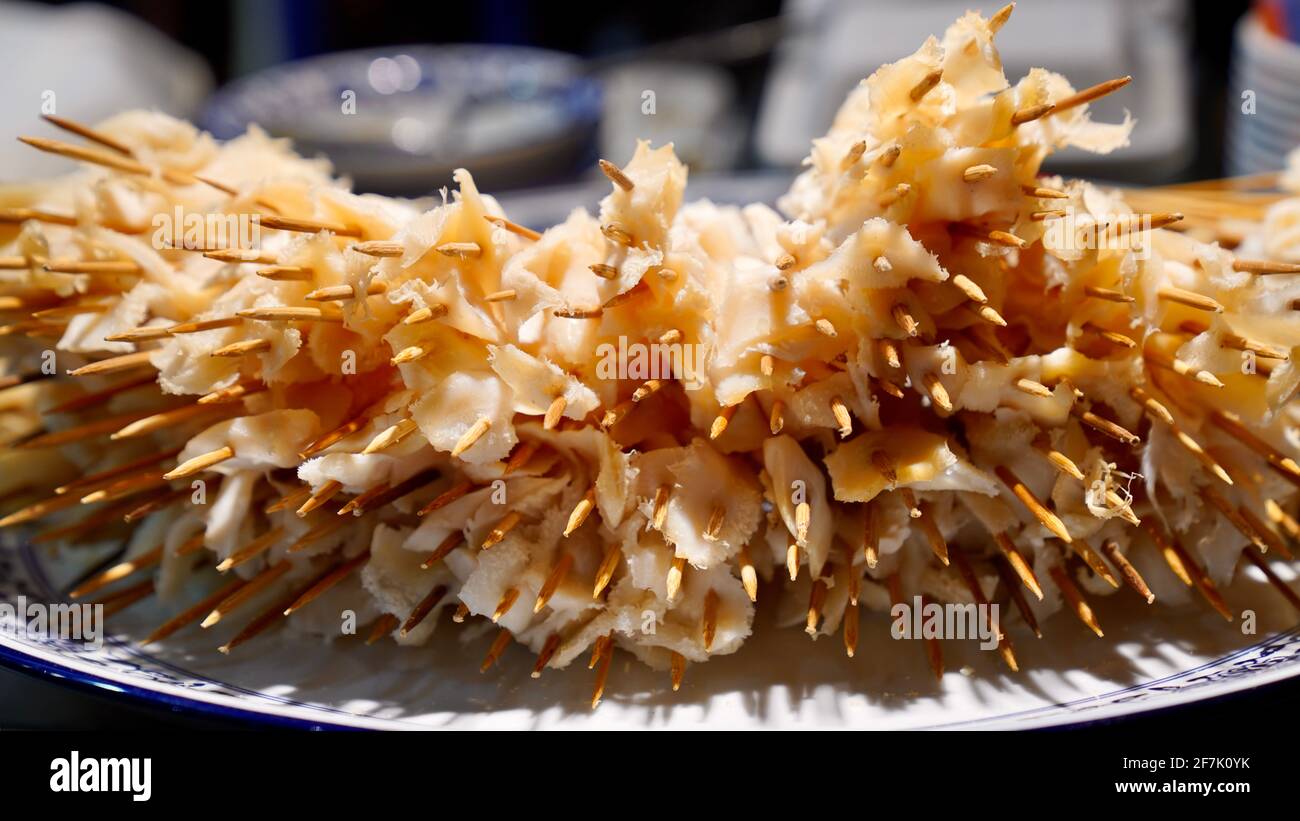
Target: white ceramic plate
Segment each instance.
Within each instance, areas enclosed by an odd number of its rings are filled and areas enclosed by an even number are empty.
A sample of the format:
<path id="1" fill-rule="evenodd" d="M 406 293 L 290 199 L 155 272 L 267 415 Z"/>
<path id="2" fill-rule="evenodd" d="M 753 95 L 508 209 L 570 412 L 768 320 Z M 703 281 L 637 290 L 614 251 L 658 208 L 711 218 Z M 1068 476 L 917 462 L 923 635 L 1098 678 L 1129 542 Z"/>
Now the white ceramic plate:
<path id="1" fill-rule="evenodd" d="M 1300 627 L 1277 593 L 1255 578 L 1244 576 L 1225 593 L 1234 609 L 1255 608 L 1260 632 L 1246 636 L 1196 601 L 1181 607 L 1146 606 L 1126 592 L 1098 601 L 1096 609 L 1107 636 L 1099 640 L 1065 613 L 1049 621 L 1042 641 L 1023 628 L 1012 633 L 1023 672 L 1008 673 L 994 654 L 981 651 L 972 643 L 943 642 L 948 671 L 940 683 L 933 680 L 920 642 L 892 640 L 884 614 L 865 615 L 857 658 L 847 659 L 838 640 L 811 641 L 799 630 L 763 625 L 739 653 L 689 668 L 681 691 L 673 694 L 664 675 L 653 673 L 623 653 L 611 672 L 604 702 L 594 711 L 588 707 L 593 675 L 580 663 L 532 681 L 530 655 L 512 646 L 493 670 L 481 675 L 477 668 L 492 638 L 485 626 L 439 631 L 430 646 L 403 649 L 386 642 L 368 647 L 357 637 L 326 644 L 270 633 L 224 656 L 214 650 L 238 628 L 220 625 L 207 632 L 193 626 L 162 645 L 140 650 L 132 641 L 166 618 L 149 600 L 109 620 L 115 635 L 96 651 L 81 643 L 36 639 L 0 616 L 0 661 L 162 705 L 280 725 L 386 729 L 441 728 L 475 729 L 578 728 L 594 729 L 805 728 L 825 729 L 1024 728 L 1072 724 L 1179 705 L 1300 675 Z M 51 566 L 33 549 L 10 544 L 0 552 L 0 602 L 58 600 L 53 575 L 67 576 L 64 566 Z"/>
<path id="2" fill-rule="evenodd" d="M 774 608 L 761 608 L 755 634 L 738 653 L 688 668 L 682 691 L 673 694 L 666 675 L 652 672 L 623 652 L 616 657 L 603 703 L 594 712 L 589 706 L 593 675 L 582 662 L 531 680 L 532 656 L 512 645 L 489 674 L 477 670 L 495 632 L 483 621 L 439 632 L 422 648 L 400 648 L 387 641 L 368 647 L 357 637 L 325 644 L 268 633 L 224 656 L 215 651 L 239 626 L 189 627 L 164 644 L 141 650 L 134 642 L 168 617 L 149 599 L 109 620 L 117 635 L 96 651 L 83 644 L 33 638 L 0 615 L 0 662 L 172 707 L 281 725 L 363 728 L 684 728 L 856 728 L 1026 728 L 1072 724 L 1185 704 L 1300 675 L 1300 629 L 1296 614 L 1253 568 L 1223 593 L 1235 612 L 1256 610 L 1256 633 L 1244 635 L 1238 622 L 1227 624 L 1198 599 L 1148 606 L 1126 590 L 1093 602 L 1107 636 L 1100 640 L 1065 612 L 1045 623 L 1042 641 L 1022 627 L 1011 631 L 1022 672 L 1010 674 L 995 655 L 966 642 L 943 642 L 948 673 L 937 683 L 929 670 L 921 642 L 892 640 L 885 614 L 864 614 L 857 656 L 848 660 L 838 638 L 812 642 L 798 629 L 779 629 L 762 620 Z M 72 560 L 57 561 L 0 533 L 0 605 L 20 597 L 53 602 L 96 557 L 74 549 Z M 538 227 L 560 219 L 576 204 L 593 204 L 606 182 L 501 198 L 514 218 Z M 699 178 L 687 193 L 720 202 L 774 199 L 787 180 L 767 175 L 743 178 Z M 1275 571 L 1294 586 L 1300 586 L 1292 567 L 1275 562 Z"/>

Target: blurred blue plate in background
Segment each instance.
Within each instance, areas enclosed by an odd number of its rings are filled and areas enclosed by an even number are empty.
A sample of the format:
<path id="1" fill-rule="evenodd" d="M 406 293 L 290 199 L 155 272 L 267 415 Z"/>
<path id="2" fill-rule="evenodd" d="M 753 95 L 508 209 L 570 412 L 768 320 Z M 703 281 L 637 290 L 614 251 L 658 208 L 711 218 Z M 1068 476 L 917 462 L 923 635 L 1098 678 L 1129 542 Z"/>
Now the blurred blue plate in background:
<path id="1" fill-rule="evenodd" d="M 335 53 L 283 64 L 237 80 L 214 94 L 203 112 L 201 124 L 219 138 L 232 138 L 255 122 L 275 136 L 291 137 L 300 152 L 328 154 L 340 175 L 351 176 L 359 190 L 422 196 L 448 183 L 456 167 L 469 167 L 483 190 L 517 189 L 569 178 L 593 163 L 602 107 L 600 83 L 584 74 L 583 61 L 562 53 L 516 46 L 457 45 L 400 47 Z"/>

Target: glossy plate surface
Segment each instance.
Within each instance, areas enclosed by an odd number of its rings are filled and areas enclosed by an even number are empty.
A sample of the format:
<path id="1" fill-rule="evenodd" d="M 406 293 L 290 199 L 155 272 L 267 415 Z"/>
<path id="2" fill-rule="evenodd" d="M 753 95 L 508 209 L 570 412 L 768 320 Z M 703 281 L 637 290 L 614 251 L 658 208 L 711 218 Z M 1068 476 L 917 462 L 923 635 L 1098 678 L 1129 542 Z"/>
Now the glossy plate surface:
<path id="1" fill-rule="evenodd" d="M 99 648 L 29 635 L 0 607 L 0 662 L 171 707 L 289 726 L 398 729 L 655 728 L 1025 728 L 1071 724 L 1183 704 L 1281 680 L 1300 673 L 1300 628 L 1276 592 L 1247 574 L 1225 592 L 1229 603 L 1254 607 L 1259 633 L 1247 636 L 1194 600 L 1180 607 L 1145 607 L 1134 595 L 1116 595 L 1099 601 L 1095 608 L 1108 636 L 1099 640 L 1065 613 L 1049 621 L 1042 641 L 1021 627 L 1012 633 L 1023 672 L 1010 674 L 995 654 L 982 651 L 972 642 L 943 642 L 948 671 L 940 685 L 929 672 L 921 642 L 892 640 L 885 614 L 864 615 L 857 658 L 847 659 L 837 638 L 812 642 L 798 629 L 763 624 L 739 653 L 689 668 L 681 691 L 673 694 L 666 679 L 620 653 L 611 672 L 605 700 L 595 712 L 588 708 L 593 675 L 580 663 L 530 679 L 531 656 L 512 645 L 494 670 L 482 675 L 477 669 L 493 637 L 488 624 L 440 630 L 425 648 L 401 648 L 386 642 L 367 647 L 358 636 L 327 643 L 278 633 L 267 634 L 225 656 L 214 650 L 238 628 L 219 624 L 208 632 L 193 626 L 162 645 L 142 649 L 133 642 L 167 617 L 150 599 L 109 620 L 114 635 Z M 6 545 L 0 563 L 0 604 L 58 600 L 59 570 L 27 547 Z"/>

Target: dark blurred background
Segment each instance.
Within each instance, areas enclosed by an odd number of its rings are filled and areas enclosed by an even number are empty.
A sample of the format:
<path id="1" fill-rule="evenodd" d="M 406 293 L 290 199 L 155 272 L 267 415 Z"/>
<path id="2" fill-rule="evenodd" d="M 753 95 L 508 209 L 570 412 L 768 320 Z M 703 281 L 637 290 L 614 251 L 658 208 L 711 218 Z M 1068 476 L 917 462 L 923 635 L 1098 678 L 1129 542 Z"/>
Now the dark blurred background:
<path id="1" fill-rule="evenodd" d="M 130 0 L 108 3 L 0 3 L 0 44 L 15 68 L 0 90 L 22 113 L 0 128 L 0 166 L 7 175 L 54 173 L 54 159 L 15 158 L 12 136 L 39 129 L 39 107 L 53 92 L 60 114 L 94 122 L 128 106 L 156 108 L 195 120 L 221 137 L 234 136 L 251 120 L 292 139 L 307 153 L 325 153 L 363 189 L 413 195 L 433 192 L 460 164 L 473 169 L 482 188 L 500 191 L 582 179 L 598 154 L 625 160 L 638 137 L 674 142 L 698 179 L 712 175 L 787 173 L 805 156 L 809 139 L 823 132 L 843 95 L 881 63 L 905 56 L 971 6 L 991 15 L 1000 0 L 762 0 L 755 2 L 574 3 L 485 0 L 467 3 L 425 3 L 388 0 L 240 0 L 202 3 Z M 1038 64 L 1062 72 L 1079 88 L 1121 74 L 1134 74 L 1136 83 L 1098 106 L 1097 117 L 1118 121 L 1127 109 L 1139 121 L 1131 147 L 1104 158 L 1071 151 L 1056 159 L 1054 170 L 1124 182 L 1159 183 L 1279 168 L 1289 145 L 1289 104 L 1270 107 L 1281 124 L 1259 123 L 1260 134 L 1226 141 L 1240 97 L 1233 72 L 1238 20 L 1253 6 L 1278 43 L 1291 49 L 1291 19 L 1300 20 L 1300 3 L 1167 0 L 1023 0 L 997 40 L 1012 80 Z M 1266 89 L 1252 127 L 1270 111 Z M 355 92 L 354 110 L 344 110 L 346 92 Z M 647 114 L 645 93 L 653 93 L 653 111 Z M 1294 115 L 1300 142 L 1300 102 Z"/>

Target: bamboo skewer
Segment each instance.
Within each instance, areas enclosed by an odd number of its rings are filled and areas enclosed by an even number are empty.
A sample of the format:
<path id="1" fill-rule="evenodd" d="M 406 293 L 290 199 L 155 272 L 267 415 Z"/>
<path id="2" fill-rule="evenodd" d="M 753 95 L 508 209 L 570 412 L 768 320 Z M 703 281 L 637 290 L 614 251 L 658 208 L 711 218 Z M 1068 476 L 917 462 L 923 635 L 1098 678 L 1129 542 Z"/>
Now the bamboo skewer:
<path id="1" fill-rule="evenodd" d="M 127 174 L 141 176 L 151 176 L 157 173 L 169 183 L 184 186 L 196 184 L 198 180 L 190 174 L 173 170 L 152 168 L 130 157 L 121 154 L 45 138 L 20 136 L 18 140 L 45 153 L 51 153 L 90 164 L 97 165 Z"/>
<path id="2" fill-rule="evenodd" d="M 71 215 L 67 215 L 46 211 L 42 209 L 8 207 L 10 208 L 0 208 L 0 223 L 18 223 L 30 220 L 69 227 L 77 225 L 77 218 Z"/>
<path id="3" fill-rule="evenodd" d="M 306 606 L 337 585 L 371 558 L 367 550 L 327 571 L 304 590 L 283 610 L 283 615 L 287 617 Z"/>
<path id="4" fill-rule="evenodd" d="M 369 634 L 365 642 L 367 646 L 375 644 L 385 636 L 391 634 L 393 630 L 397 629 L 400 624 L 400 620 L 394 615 L 390 613 L 385 613 L 373 623 Z"/>
<path id="5" fill-rule="evenodd" d="M 1068 544 L 1073 541 L 1063 522 L 1051 511 L 1038 500 L 1024 483 L 1019 480 L 1007 467 L 998 465 L 994 471 L 1002 481 L 1043 526 L 1055 536 Z"/>
<path id="6" fill-rule="evenodd" d="M 163 478 L 169 480 L 188 477 L 195 474 L 209 469 L 236 456 L 234 450 L 228 446 L 224 447 L 190 458 L 168 473 L 164 474 Z"/>
<path id="7" fill-rule="evenodd" d="M 153 644 L 164 640 L 185 627 L 197 621 L 223 601 L 233 595 L 246 584 L 246 580 L 235 577 L 207 597 L 161 625 L 140 642 L 141 646 Z"/>
<path id="8" fill-rule="evenodd" d="M 1143 521 L 1142 526 L 1167 564 L 1174 573 L 1186 586 L 1190 587 L 1194 584 L 1190 573 L 1179 551 L 1175 550 L 1173 544 L 1160 527 L 1149 519 Z"/>
<path id="9" fill-rule="evenodd" d="M 520 522 L 523 515 L 517 511 L 510 511 L 492 527 L 481 543 L 480 549 L 487 550 L 502 542 L 505 538 Z"/>
<path id="10" fill-rule="evenodd" d="M 556 591 L 564 582 L 573 564 L 573 555 L 567 552 L 562 555 L 546 578 L 534 602 L 533 613 L 539 613 L 548 603 Z"/>
<path id="11" fill-rule="evenodd" d="M 227 655 L 235 648 L 260 635 L 285 618 L 283 610 L 301 593 L 297 591 L 292 591 L 273 603 L 259 614 L 226 643 L 218 647 L 218 651 Z"/>
<path id="12" fill-rule="evenodd" d="M 1026 599 L 1009 562 L 1005 558 L 993 562 L 995 568 L 1003 585 L 1007 589 L 1012 601 L 1021 617 L 1038 638 L 1042 639 L 1042 633 L 1032 609 Z"/>
<path id="13" fill-rule="evenodd" d="M 603 697 L 607 683 L 613 654 L 612 635 L 605 637 L 607 643 L 600 655 L 598 662 L 599 665 L 590 706 L 593 710 L 598 706 Z"/>
<path id="14" fill-rule="evenodd" d="M 398 483 L 390 486 L 372 497 L 363 505 L 357 507 L 351 511 L 354 518 L 365 516 L 373 511 L 381 509 L 428 485 L 439 477 L 440 473 L 437 468 L 428 468 L 412 475 Z"/>
<path id="15" fill-rule="evenodd" d="M 952 553 L 952 563 L 969 592 L 977 607 L 989 611 L 990 604 L 981 587 L 978 578 L 964 553 L 959 549 L 954 549 Z M 1014 653 L 1014 647 L 1009 636 L 999 623 L 997 626 L 997 649 L 1004 662 L 1012 672 L 1019 672 L 1019 665 Z"/>
<path id="16" fill-rule="evenodd" d="M 1228 411 L 1215 410 L 1210 413 L 1210 422 L 1267 461 L 1270 467 L 1293 484 L 1300 488 L 1300 465 L 1295 460 L 1279 451 L 1249 431 L 1238 416 Z"/>
<path id="17" fill-rule="evenodd" d="M 74 599 L 96 592 L 101 589 L 138 572 L 154 566 L 161 560 L 163 551 L 162 545 L 111 567 L 80 584 L 68 593 L 68 597 Z"/>
<path id="18" fill-rule="evenodd" d="M 1263 557 L 1250 548 L 1243 551 L 1243 556 L 1263 573 L 1268 583 L 1282 595 L 1295 610 L 1300 611 L 1300 596 L 1275 573 Z"/>
<path id="19" fill-rule="evenodd" d="M 452 530 L 443 540 L 424 560 L 419 567 L 424 570 L 428 570 L 465 542 L 464 533 L 460 530 Z"/>
<path id="20" fill-rule="evenodd" d="M 1216 490 L 1208 484 L 1199 488 L 1199 494 L 1209 505 L 1218 510 L 1223 517 L 1258 549 L 1262 552 L 1268 552 L 1269 544 L 1239 512 Z"/>
<path id="21" fill-rule="evenodd" d="M 152 415 L 149 411 L 143 411 L 105 417 L 58 430 L 43 432 L 17 443 L 16 448 L 24 450 L 30 450 L 59 447 L 97 437 L 109 435 L 127 425 Z"/>
<path id="22" fill-rule="evenodd" d="M 284 530 L 280 527 L 275 527 L 260 535 L 219 563 L 216 568 L 218 572 L 224 573 L 247 562 L 269 550 L 283 538 Z"/>
<path id="23" fill-rule="evenodd" d="M 1057 101 L 1051 113 L 1058 114 L 1089 103 L 1120 89 L 1129 84 L 1132 80 L 1131 76 L 1126 75 L 1091 86 Z"/>
<path id="24" fill-rule="evenodd" d="M 625 192 L 631 192 L 635 186 L 631 179 L 627 177 L 623 170 L 613 163 L 604 159 L 599 159 L 598 165 L 602 173 L 613 183 Z"/>
<path id="25" fill-rule="evenodd" d="M 1233 615 L 1208 574 L 1185 550 L 1177 541 L 1172 541 L 1171 547 L 1191 576 L 1193 584 L 1215 611 L 1221 615 L 1228 622 L 1233 622 Z"/>
<path id="26" fill-rule="evenodd" d="M 226 263 L 258 263 L 276 268 L 290 268 L 294 266 L 280 266 L 274 265 L 277 258 L 273 253 L 256 249 L 224 248 L 203 251 L 203 257 Z M 272 269 L 263 268 L 257 271 L 258 275 L 266 276 L 265 272 Z"/>
<path id="27" fill-rule="evenodd" d="M 1250 530 L 1268 545 L 1268 550 L 1289 561 L 1295 558 L 1283 539 L 1266 523 L 1261 519 L 1246 505 L 1242 505 L 1237 508 L 1237 513 Z"/>
<path id="28" fill-rule="evenodd" d="M 484 215 L 484 219 L 508 231 L 531 241 L 535 241 L 541 238 L 541 234 L 538 232 L 499 216 L 488 215 Z"/>
<path id="29" fill-rule="evenodd" d="M 1067 571 L 1059 565 L 1054 565 L 1049 571 L 1051 577 L 1079 620 L 1100 638 L 1104 637 L 1104 633 L 1091 608 L 1082 593 L 1070 578 Z"/>
<path id="30" fill-rule="evenodd" d="M 1119 569 L 1120 573 L 1128 585 L 1150 605 L 1156 598 L 1140 574 L 1120 551 L 1117 543 L 1113 540 L 1108 539 L 1103 542 L 1102 551 L 1112 564 Z"/>
<path id="31" fill-rule="evenodd" d="M 485 672 L 493 666 L 508 646 L 513 635 L 507 630 L 503 628 L 498 634 L 485 657 L 480 667 L 480 673 Z"/>
<path id="32" fill-rule="evenodd" d="M 475 444 L 481 437 L 487 433 L 491 426 L 491 420 L 486 417 L 480 417 L 474 424 L 470 426 L 457 442 L 450 453 L 454 457 L 458 457 Z"/>
<path id="33" fill-rule="evenodd" d="M 426 596 L 419 601 L 409 616 L 402 624 L 399 631 L 400 636 L 405 637 L 418 627 L 446 596 L 449 588 L 445 585 L 437 585 Z"/>
<path id="34" fill-rule="evenodd" d="M 1012 570 L 1016 577 L 1040 602 L 1044 595 L 1038 580 L 1029 564 L 1005 532 L 993 532 L 993 538 L 999 549 L 1008 568 Z"/>
<path id="35" fill-rule="evenodd" d="M 359 237 L 363 234 L 360 229 L 338 223 L 306 219 L 284 217 L 279 215 L 267 214 L 260 214 L 259 219 L 260 227 L 292 232 L 316 234 L 325 230 L 339 236 L 350 237 Z"/>
<path id="36" fill-rule="evenodd" d="M 332 302 L 352 300 L 357 298 L 357 294 L 352 285 L 342 285 L 322 287 L 309 292 L 303 298 L 309 301 L 320 302 Z M 386 294 L 387 287 L 383 282 L 371 281 L 362 292 L 362 297 Z"/>
<path id="37" fill-rule="evenodd" d="M 930 91 L 937 86 L 942 79 L 943 73 L 941 69 L 935 69 L 926 74 L 909 92 L 909 96 L 913 103 L 919 102 Z"/>
<path id="38" fill-rule="evenodd" d="M 152 578 L 141 582 L 125 590 L 110 595 L 93 604 L 103 604 L 103 617 L 107 618 L 120 612 L 146 598 L 155 592 L 155 584 Z"/>
<path id="39" fill-rule="evenodd" d="M 268 322 L 292 322 L 296 321 L 313 322 L 331 322 L 340 323 L 344 321 L 341 313 L 328 312 L 320 308 L 308 307 L 278 306 L 244 309 L 236 313 L 240 317 Z"/>
<path id="40" fill-rule="evenodd" d="M 61 129 L 77 135 L 127 156 L 134 156 L 132 150 L 123 143 L 101 132 L 75 121 L 50 114 L 42 114 L 42 119 Z"/>
<path id="41" fill-rule="evenodd" d="M 124 476 L 139 473 L 142 469 L 149 468 L 176 455 L 180 449 L 148 454 L 144 456 L 89 475 L 84 476 L 55 488 L 55 493 L 59 495 L 79 491 L 83 493 L 109 486 Z"/>
<path id="42" fill-rule="evenodd" d="M 290 570 L 291 565 L 287 559 L 268 567 L 214 606 L 199 625 L 205 629 L 217 624 L 227 615 L 245 604 L 258 593 L 267 588 Z"/>
<path id="43" fill-rule="evenodd" d="M 558 633 L 552 633 L 547 639 L 536 661 L 532 672 L 531 677 L 535 679 L 540 678 L 542 672 L 549 663 L 560 644 L 560 637 Z"/>
<path id="44" fill-rule="evenodd" d="M 417 515 L 423 517 L 440 509 L 462 497 L 475 488 L 474 482 L 467 480 L 463 480 L 433 499 L 418 511 Z"/>
<path id="45" fill-rule="evenodd" d="M 1087 296 L 1098 299 L 1125 304 L 1135 302 L 1135 298 L 1116 290 L 1098 287 L 1089 285 L 1084 287 L 1084 292 Z"/>
<path id="46" fill-rule="evenodd" d="M 155 495 L 145 499 L 141 504 L 132 508 L 125 513 L 122 518 L 125 523 L 130 524 L 140 520 L 156 512 L 179 502 L 191 496 L 192 490 L 188 487 L 182 487 L 159 495 Z"/>
<path id="47" fill-rule="evenodd" d="M 950 555 L 948 546 L 934 520 L 933 509 L 923 508 L 921 517 L 916 520 L 922 531 L 934 554 L 943 565 L 947 566 L 950 562 Z"/>
<path id="48" fill-rule="evenodd" d="M 92 363 L 70 371 L 69 375 L 76 376 L 99 375 L 118 372 L 146 366 L 153 367 L 151 361 L 152 351 L 139 351 L 134 353 L 120 355 Z"/>
<path id="49" fill-rule="evenodd" d="M 593 589 L 592 600 L 598 600 L 603 592 L 607 588 L 619 566 L 622 558 L 622 549 L 615 544 L 606 548 L 602 561 L 597 571 Z"/>
<path id="50" fill-rule="evenodd" d="M 404 248 L 400 242 L 387 240 L 375 240 L 350 245 L 351 250 L 369 256 L 380 258 L 394 258 L 403 256 Z"/>

